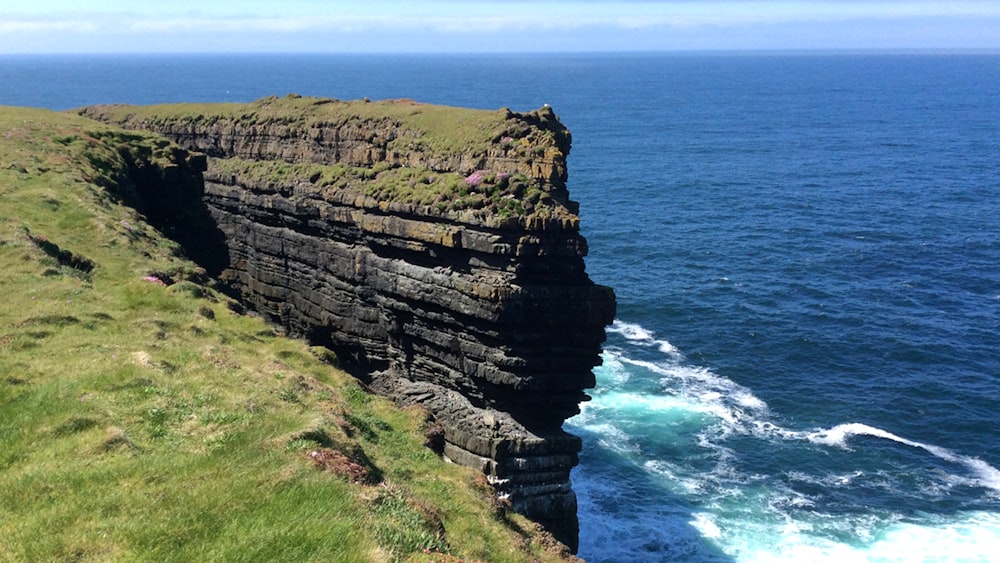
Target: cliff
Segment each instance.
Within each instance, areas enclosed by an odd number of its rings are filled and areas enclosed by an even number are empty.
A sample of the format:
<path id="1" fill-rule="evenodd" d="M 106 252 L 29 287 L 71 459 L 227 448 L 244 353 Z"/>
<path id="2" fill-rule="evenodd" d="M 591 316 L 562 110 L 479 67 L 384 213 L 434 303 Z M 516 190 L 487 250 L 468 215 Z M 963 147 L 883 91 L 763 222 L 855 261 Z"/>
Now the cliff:
<path id="1" fill-rule="evenodd" d="M 575 551 L 578 531 L 575 497 L 569 479 L 581 441 L 561 429 L 594 384 L 591 368 L 599 363 L 605 327 L 614 316 L 614 293 L 589 281 L 584 268 L 586 241 L 580 236 L 577 209 L 566 188 L 570 135 L 548 107 L 529 113 L 448 108 L 405 101 L 349 102 L 291 96 L 241 104 L 91 107 L 81 114 L 124 127 L 158 132 L 187 149 L 205 154 L 203 189 L 186 189 L 176 202 L 163 196 L 163 182 L 136 181 L 136 206 L 155 216 L 212 272 L 238 291 L 245 302 L 292 333 L 334 350 L 343 365 L 374 390 L 401 403 L 425 406 L 443 429 L 442 453 L 453 461 L 479 468 L 514 509 L 536 519 Z"/>

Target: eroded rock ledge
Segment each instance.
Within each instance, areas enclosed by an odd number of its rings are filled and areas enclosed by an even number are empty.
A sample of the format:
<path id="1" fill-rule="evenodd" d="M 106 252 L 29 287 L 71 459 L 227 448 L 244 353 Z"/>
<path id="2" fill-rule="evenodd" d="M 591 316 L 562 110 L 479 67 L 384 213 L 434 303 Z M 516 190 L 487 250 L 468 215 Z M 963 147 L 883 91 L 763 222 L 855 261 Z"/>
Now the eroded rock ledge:
<path id="1" fill-rule="evenodd" d="M 577 543 L 576 499 L 569 480 L 581 443 L 560 428 L 588 397 L 583 391 L 595 384 L 592 372 L 615 307 L 611 289 L 593 284 L 585 272 L 586 241 L 580 236 L 576 205 L 568 198 L 566 161 L 571 136 L 548 107 L 524 115 L 504 109 L 492 112 L 425 105 L 408 101 L 348 102 L 292 96 L 242 104 L 92 107 L 82 114 L 129 128 L 160 132 L 184 147 L 208 155 L 203 200 L 225 243 L 215 268 L 256 309 L 292 332 L 334 349 L 345 366 L 377 391 L 401 403 L 425 406 L 445 429 L 444 456 L 482 470 L 517 510 L 542 523 L 575 551 Z"/>

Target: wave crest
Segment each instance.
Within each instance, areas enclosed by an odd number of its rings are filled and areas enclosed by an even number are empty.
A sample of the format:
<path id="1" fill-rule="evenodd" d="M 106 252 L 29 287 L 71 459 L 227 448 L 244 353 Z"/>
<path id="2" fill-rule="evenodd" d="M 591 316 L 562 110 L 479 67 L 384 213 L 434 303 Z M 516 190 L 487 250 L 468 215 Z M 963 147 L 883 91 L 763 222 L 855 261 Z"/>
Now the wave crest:
<path id="1" fill-rule="evenodd" d="M 869 436 L 888 440 L 908 446 L 926 451 L 938 458 L 946 461 L 963 465 L 975 476 L 968 484 L 976 484 L 1000 492 L 1000 471 L 989 464 L 977 458 L 960 455 L 946 448 L 907 439 L 882 429 L 865 424 L 856 422 L 837 425 L 829 429 L 819 430 L 807 433 L 803 436 L 810 442 L 823 445 L 847 448 L 847 440 L 853 436 Z"/>
<path id="2" fill-rule="evenodd" d="M 654 332 L 637 324 L 616 320 L 607 332 L 622 336 L 627 342 L 625 347 L 614 352 L 605 352 L 606 363 L 617 367 L 614 385 L 628 382 L 628 366 L 634 366 L 660 378 L 662 394 L 632 393 L 619 389 L 607 394 L 607 399 L 617 407 L 633 406 L 653 410 L 682 410 L 709 416 L 714 422 L 698 431 L 697 444 L 731 455 L 735 453 L 722 445 L 732 435 L 749 435 L 765 440 L 794 441 L 804 440 L 817 445 L 850 449 L 847 442 L 854 436 L 867 436 L 889 441 L 925 451 L 939 459 L 963 466 L 965 475 L 948 475 L 951 483 L 983 487 L 1000 493 L 1000 470 L 978 458 L 962 455 L 944 447 L 911 440 L 884 429 L 859 422 L 842 423 L 825 429 L 795 430 L 784 427 L 774 421 L 767 404 L 749 389 L 704 367 L 687 364 L 682 353 L 665 340 L 655 338 Z M 657 347 L 665 354 L 660 360 L 636 359 L 628 355 L 628 344 L 644 348 Z"/>

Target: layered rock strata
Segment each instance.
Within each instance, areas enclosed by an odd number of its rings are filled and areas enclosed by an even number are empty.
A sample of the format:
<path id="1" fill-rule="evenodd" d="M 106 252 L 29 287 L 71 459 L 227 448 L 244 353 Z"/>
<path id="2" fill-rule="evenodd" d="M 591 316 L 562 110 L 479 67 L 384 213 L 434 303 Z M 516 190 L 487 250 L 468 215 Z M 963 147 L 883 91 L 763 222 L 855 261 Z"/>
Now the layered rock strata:
<path id="1" fill-rule="evenodd" d="M 615 315 L 612 290 L 592 283 L 583 268 L 587 244 L 580 235 L 576 204 L 568 199 L 566 160 L 571 136 L 548 107 L 525 115 L 504 109 L 492 112 L 423 105 L 408 101 L 346 102 L 289 96 L 242 105 L 102 107 L 84 109 L 83 114 L 130 128 L 154 131 L 208 157 L 204 180 L 204 204 L 224 238 L 223 260 L 214 266 L 247 303 L 287 330 L 334 349 L 343 364 L 377 391 L 403 404 L 422 404 L 444 428 L 444 456 L 481 470 L 516 510 L 538 520 L 575 551 L 578 532 L 575 495 L 569 481 L 582 442 L 561 429 L 563 421 L 577 413 L 593 381 L 605 327 Z"/>

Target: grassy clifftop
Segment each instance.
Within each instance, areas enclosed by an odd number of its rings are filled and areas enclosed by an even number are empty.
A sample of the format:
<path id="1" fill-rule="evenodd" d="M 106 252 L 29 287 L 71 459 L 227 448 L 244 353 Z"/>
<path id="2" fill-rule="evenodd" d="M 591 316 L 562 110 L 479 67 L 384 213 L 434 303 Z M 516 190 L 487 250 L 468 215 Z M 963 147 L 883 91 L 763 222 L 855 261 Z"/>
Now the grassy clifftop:
<path id="1" fill-rule="evenodd" d="M 272 96 L 249 103 L 188 103 L 141 106 L 118 105 L 89 108 L 85 111 L 111 120 L 145 124 L 148 128 L 181 123 L 192 126 L 224 124 L 231 126 L 247 125 L 258 126 L 276 125 L 295 126 L 301 129 L 331 128 L 350 123 L 370 124 L 392 123 L 399 132 L 396 136 L 377 140 L 386 149 L 419 149 L 429 155 L 448 155 L 470 151 L 483 150 L 505 136 L 516 132 L 508 110 L 491 111 L 431 105 L 407 100 L 347 101 L 324 98 L 304 97 L 292 94 L 281 98 Z"/>
<path id="2" fill-rule="evenodd" d="M 160 132 L 186 145 L 211 154 L 210 176 L 236 179 L 258 190 L 286 189 L 292 186 L 306 186 L 335 200 L 365 206 L 403 205 L 411 212 L 494 226 L 517 226 L 529 218 L 562 220 L 576 226 L 575 208 L 567 202 L 565 159 L 570 149 L 571 135 L 548 106 L 526 114 L 503 109 L 491 111 L 418 103 L 410 100 L 349 101 L 293 96 L 263 98 L 252 103 L 168 104 L 145 106 L 110 105 L 81 108 L 81 114 L 131 129 Z"/>
<path id="3" fill-rule="evenodd" d="M 281 336 L 219 292 L 202 271 L 122 200 L 116 186 L 125 179 L 127 161 L 169 169 L 184 153 L 156 135 L 122 131 L 85 118 L 30 109 L 0 108 L 0 387 L 0 560 L 138 560 L 413 561 L 481 559 L 492 561 L 561 560 L 565 557 L 519 516 L 506 513 L 477 473 L 445 463 L 422 443 L 430 430 L 421 411 L 400 409 L 363 391 L 325 352 Z"/>

